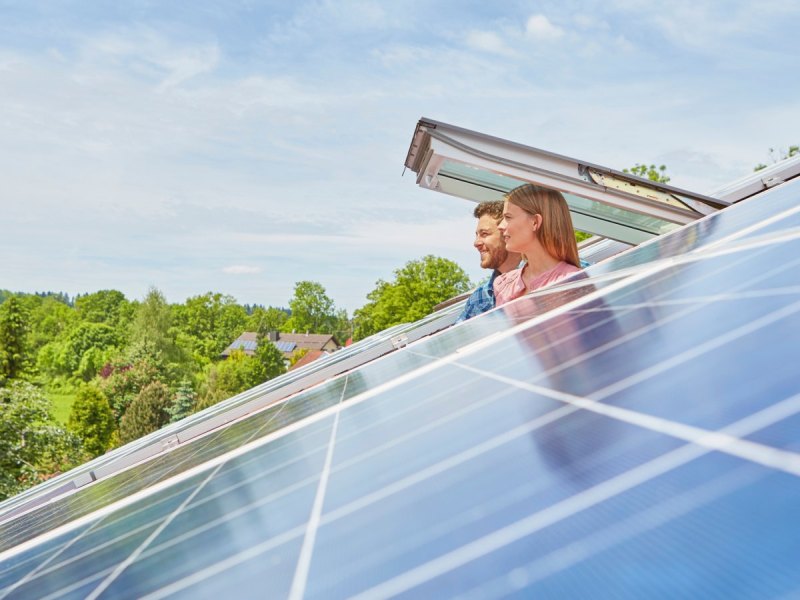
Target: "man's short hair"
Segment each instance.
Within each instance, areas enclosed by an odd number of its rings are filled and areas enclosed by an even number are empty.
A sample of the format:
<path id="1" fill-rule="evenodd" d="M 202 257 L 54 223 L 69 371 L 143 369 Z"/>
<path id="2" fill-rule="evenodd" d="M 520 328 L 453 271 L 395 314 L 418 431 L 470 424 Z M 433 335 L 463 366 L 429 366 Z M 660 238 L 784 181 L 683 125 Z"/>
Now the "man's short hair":
<path id="1" fill-rule="evenodd" d="M 474 217 L 478 219 L 487 214 L 491 216 L 499 223 L 503 217 L 504 202 L 501 199 L 496 201 L 487 201 L 479 203 L 474 210 Z"/>

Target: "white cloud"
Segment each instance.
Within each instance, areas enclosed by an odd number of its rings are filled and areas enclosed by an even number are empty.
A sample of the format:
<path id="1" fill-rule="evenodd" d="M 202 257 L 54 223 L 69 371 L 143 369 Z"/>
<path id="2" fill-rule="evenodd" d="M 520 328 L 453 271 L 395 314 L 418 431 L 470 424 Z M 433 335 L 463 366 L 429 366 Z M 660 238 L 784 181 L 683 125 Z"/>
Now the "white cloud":
<path id="1" fill-rule="evenodd" d="M 554 24 L 544 15 L 537 14 L 532 16 L 527 20 L 525 30 L 526 35 L 532 39 L 544 41 L 554 41 L 559 39 L 564 36 L 564 30 Z"/>
<path id="2" fill-rule="evenodd" d="M 219 65 L 220 51 L 217 42 L 192 43 L 176 42 L 157 30 L 145 27 L 137 28 L 125 28 L 105 33 L 86 39 L 83 44 L 81 50 L 84 65 L 89 68 L 102 66 L 128 70 L 146 78 L 159 80 L 157 91 L 162 91 L 180 84 L 198 75 L 211 72 Z"/>
<path id="3" fill-rule="evenodd" d="M 611 29 L 609 23 L 593 14 L 589 15 L 584 13 L 576 13 L 573 18 L 574 23 L 581 29 L 588 30 L 592 30 L 607 31 Z"/>
<path id="4" fill-rule="evenodd" d="M 244 265 L 230 265 L 222 269 L 224 273 L 228 274 L 239 275 L 243 275 L 256 274 L 261 272 L 262 270 L 260 267 Z"/>
<path id="5" fill-rule="evenodd" d="M 489 31 L 472 31 L 467 34 L 465 41 L 469 47 L 482 51 L 505 56 L 514 56 L 515 52 L 504 40 L 499 34 Z"/>

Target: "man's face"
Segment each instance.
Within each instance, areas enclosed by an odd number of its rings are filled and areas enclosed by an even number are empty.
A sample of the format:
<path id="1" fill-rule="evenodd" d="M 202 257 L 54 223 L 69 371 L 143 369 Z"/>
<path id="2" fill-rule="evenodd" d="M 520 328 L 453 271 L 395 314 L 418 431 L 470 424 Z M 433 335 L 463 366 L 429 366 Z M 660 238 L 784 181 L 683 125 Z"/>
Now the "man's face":
<path id="1" fill-rule="evenodd" d="M 482 268 L 493 269 L 497 269 L 506 261 L 508 254 L 505 247 L 505 243 L 498 228 L 497 223 L 493 217 L 487 214 L 480 217 L 477 225 L 474 245 L 480 253 L 480 264 Z"/>

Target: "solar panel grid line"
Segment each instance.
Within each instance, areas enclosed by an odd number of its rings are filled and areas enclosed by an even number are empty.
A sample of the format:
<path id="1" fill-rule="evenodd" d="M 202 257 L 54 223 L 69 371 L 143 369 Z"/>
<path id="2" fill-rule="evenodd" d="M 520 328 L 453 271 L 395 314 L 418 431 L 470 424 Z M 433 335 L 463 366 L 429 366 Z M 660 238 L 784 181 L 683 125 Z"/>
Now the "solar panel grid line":
<path id="1" fill-rule="evenodd" d="M 571 406 L 563 406 L 523 423 L 516 427 L 493 437 L 472 447 L 433 464 L 391 484 L 383 487 L 348 504 L 323 515 L 321 524 L 326 525 L 354 513 L 413 486 L 429 480 L 436 476 L 496 449 L 512 441 L 527 435 L 555 421 L 578 411 L 578 408 Z"/>
<path id="2" fill-rule="evenodd" d="M 741 326 L 705 342 L 678 355 L 642 370 L 602 389 L 596 391 L 593 397 L 599 399 L 609 396 L 638 382 L 643 381 L 655 375 L 703 354 L 756 331 L 762 327 L 784 319 L 797 313 L 800 309 L 800 300 L 783 308 L 758 318 L 751 322 Z"/>
<path id="3" fill-rule="evenodd" d="M 353 596 L 356 600 L 370 600 L 394 597 L 536 532 L 658 477 L 711 452 L 711 448 L 690 444 L 686 444 L 587 489 L 450 552 Z M 741 437 L 759 430 L 771 423 L 760 411 L 742 419 L 719 431 Z M 797 397 L 783 401 L 792 405 L 791 410 L 796 410 Z M 777 415 L 777 423 L 782 417 L 782 410 L 775 410 L 772 415 Z"/>
<path id="4" fill-rule="evenodd" d="M 123 561 L 87 596 L 86 600 L 96 600 L 127 567 L 134 562 L 147 547 L 178 515 L 218 472 L 226 464 L 223 462 L 216 466 L 208 475 L 199 486 L 197 486 L 177 508 L 167 516 L 145 540 Z"/>
<path id="5" fill-rule="evenodd" d="M 3 600 L 12 592 L 33 579 L 41 573 L 45 573 L 45 568 L 72 546 L 90 532 L 103 521 L 103 517 L 93 523 L 85 530 L 75 537 L 71 539 L 55 551 L 46 559 L 37 565 L 19 580 L 4 590 L 0 590 L 0 600 Z"/>
<path id="6" fill-rule="evenodd" d="M 295 600 L 301 599 L 304 595 L 315 541 L 330 474 L 341 412 L 337 411 L 334 418 L 325 458 L 317 489 L 309 518 L 295 572 L 289 594 L 289 598 Z M 341 405 L 345 395 L 347 379 L 338 404 Z"/>
<path id="7" fill-rule="evenodd" d="M 149 555 L 159 552 L 177 543 L 181 538 L 196 534 L 196 530 L 195 532 L 191 532 L 185 536 L 172 537 L 168 540 L 155 547 L 152 546 L 142 553 L 140 558 L 144 558 Z M 80 583 L 80 585 L 93 581 L 111 571 L 110 568 L 83 579 Z M 265 499 L 259 499 L 259 500 L 249 506 L 251 510 L 253 506 L 260 504 L 266 501 Z M 156 523 L 158 521 L 152 521 L 144 526 L 145 529 L 153 529 L 152 523 Z M 222 520 L 229 521 L 232 517 L 231 513 L 227 513 Z M 198 529 L 206 529 L 211 526 L 206 522 Z M 289 493 L 284 488 L 281 493 Z M 190 506 L 186 509 L 194 507 Z M 280 495 L 276 493 L 275 496 Z"/>
<path id="8" fill-rule="evenodd" d="M 221 573 L 235 566 L 258 557 L 268 551 L 297 538 L 305 530 L 305 526 L 299 526 L 294 529 L 280 534 L 261 543 L 250 547 L 229 557 L 224 560 L 197 571 L 164 587 L 142 596 L 139 600 L 159 600 L 168 597 Z"/>
<path id="9" fill-rule="evenodd" d="M 577 396 L 554 389 L 525 382 L 465 365 L 455 364 L 457 366 L 482 376 L 566 403 L 582 410 L 586 410 L 695 444 L 794 475 L 800 477 L 800 454 L 756 443 L 718 432 L 704 429 L 651 415 L 603 403 L 596 399 Z M 800 394 L 787 399 L 772 408 L 784 418 L 800 413 Z M 765 415 L 772 419 L 773 414 L 769 409 L 765 409 Z"/>
<path id="10" fill-rule="evenodd" d="M 36 579 L 54 572 L 112 545 L 117 542 L 122 538 L 127 537 L 134 536 L 150 529 L 155 525 L 149 522 L 130 530 L 121 536 L 116 537 L 95 546 L 90 549 L 69 558 L 63 561 L 53 564 L 49 561 L 41 565 L 41 568 L 32 570 L 25 580 L 19 583 L 20 586 Z M 62 555 L 74 545 L 80 541 L 89 534 L 89 529 L 88 529 L 61 546 L 55 554 Z M 81 586 L 88 581 L 98 578 L 111 571 L 111 567 L 106 570 L 93 574 L 91 578 L 81 582 Z"/>
<path id="11" fill-rule="evenodd" d="M 669 496 L 662 501 L 599 530 L 556 551 L 536 559 L 524 568 L 516 568 L 517 573 L 501 574 L 496 580 L 501 580 L 510 577 L 519 581 L 520 587 L 541 581 L 559 572 L 568 570 L 577 564 L 613 547 L 651 530 L 666 525 L 700 507 L 725 496 L 759 480 L 758 474 L 751 470 L 740 469 L 724 475 L 719 479 L 713 479 L 674 496 Z M 500 596 L 505 590 L 500 586 L 496 591 L 492 588 L 493 580 L 464 595 L 464 600 Z"/>
<path id="12" fill-rule="evenodd" d="M 315 476 L 301 480 L 293 485 L 276 492 L 272 495 L 261 498 L 254 502 L 243 507 L 227 513 L 222 517 L 205 523 L 198 528 L 177 536 L 173 536 L 157 545 L 148 547 L 141 555 L 142 559 L 166 550 L 189 539 L 198 533 L 212 528 L 224 522 L 253 510 L 259 506 L 270 502 L 282 496 L 290 493 L 316 480 Z M 214 495 L 205 498 L 200 502 L 187 505 L 186 509 L 193 509 L 204 503 L 212 500 L 216 497 L 234 489 L 234 488 L 218 492 Z M 83 558 L 93 552 L 88 549 L 82 556 L 73 557 L 70 562 Z M 155 522 L 149 522 L 139 527 L 140 530 L 152 528 Z M 99 574 L 94 574 L 94 579 L 111 571 L 110 568 Z M 304 527 L 298 527 L 295 531 L 298 537 L 303 531 Z M 105 544 L 111 544 L 116 540 L 112 539 Z M 270 474 L 266 472 L 263 476 Z M 58 568 L 66 565 L 62 564 Z"/>

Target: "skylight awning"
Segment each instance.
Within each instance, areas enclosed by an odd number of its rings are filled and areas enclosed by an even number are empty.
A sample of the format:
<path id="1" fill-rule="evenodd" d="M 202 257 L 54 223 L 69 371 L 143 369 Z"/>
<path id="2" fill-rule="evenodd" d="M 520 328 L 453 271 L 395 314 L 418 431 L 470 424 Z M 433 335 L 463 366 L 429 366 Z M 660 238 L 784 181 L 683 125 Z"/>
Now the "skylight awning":
<path id="1" fill-rule="evenodd" d="M 404 165 L 416 173 L 419 186 L 478 202 L 499 199 L 514 187 L 529 182 L 561 191 L 569 204 L 575 228 L 629 244 L 637 244 L 667 232 L 726 206 L 726 202 L 603 167 L 428 119 L 423 119 L 418 122 Z"/>

